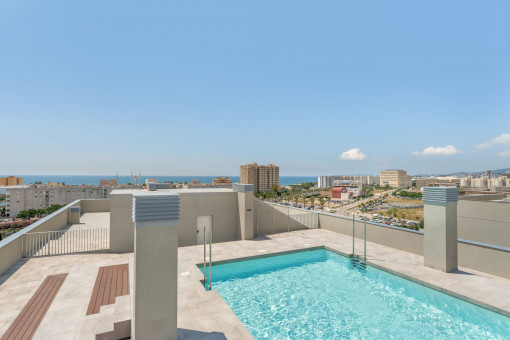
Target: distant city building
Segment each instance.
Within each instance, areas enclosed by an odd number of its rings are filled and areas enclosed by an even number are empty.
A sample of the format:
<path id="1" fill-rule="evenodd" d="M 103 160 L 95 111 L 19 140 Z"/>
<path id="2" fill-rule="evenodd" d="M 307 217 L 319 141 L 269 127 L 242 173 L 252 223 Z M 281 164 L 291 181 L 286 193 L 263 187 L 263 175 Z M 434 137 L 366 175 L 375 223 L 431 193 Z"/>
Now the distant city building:
<path id="1" fill-rule="evenodd" d="M 324 188 L 333 187 L 334 181 L 339 180 L 355 180 L 360 182 L 364 185 L 370 185 L 379 184 L 379 176 L 375 176 L 371 175 L 365 176 L 360 175 L 356 176 L 345 176 L 335 175 L 333 176 L 318 176 L 318 188 Z"/>
<path id="2" fill-rule="evenodd" d="M 151 183 L 159 183 L 159 181 L 155 178 L 154 177 L 152 178 L 146 179 L 145 182 L 146 184 L 150 182 Z"/>
<path id="3" fill-rule="evenodd" d="M 460 178 L 448 177 L 428 178 L 424 177 L 419 177 L 417 178 L 413 178 L 412 181 L 412 187 L 416 189 L 421 189 L 422 187 L 433 186 L 457 186 L 461 185 L 461 180 Z"/>
<path id="4" fill-rule="evenodd" d="M 232 185 L 232 182 L 230 178 L 226 177 L 217 177 L 213 179 L 212 184 L 217 185 Z"/>
<path id="5" fill-rule="evenodd" d="M 214 179 L 212 183 L 199 183 L 201 182 L 197 179 L 193 179 L 190 183 L 187 184 L 187 188 L 231 188 L 232 186 L 232 182 L 230 178 L 224 177 L 218 177 Z"/>
<path id="6" fill-rule="evenodd" d="M 357 180 L 335 180 L 333 183 L 332 198 L 349 199 L 362 195 L 363 195 L 363 189 L 362 182 Z"/>
<path id="7" fill-rule="evenodd" d="M 0 186 L 8 186 L 23 185 L 23 178 L 21 177 L 9 176 L 7 177 L 0 177 Z"/>
<path id="8" fill-rule="evenodd" d="M 100 186 L 101 186 L 117 187 L 118 185 L 118 183 L 117 179 L 113 179 L 107 180 L 105 179 L 101 179 L 100 182 Z"/>
<path id="9" fill-rule="evenodd" d="M 31 209 L 44 209 L 54 205 L 65 205 L 79 199 L 108 199 L 112 188 L 103 186 L 57 186 L 35 185 L 16 187 L 6 189 L 6 213 L 11 217 L 15 217 L 21 211 Z"/>
<path id="10" fill-rule="evenodd" d="M 472 176 L 465 176 L 460 179 L 460 186 L 463 187 L 470 188 L 471 186 L 471 184 Z"/>
<path id="11" fill-rule="evenodd" d="M 259 164 L 255 163 L 250 164 L 240 165 L 240 178 L 241 184 L 253 184 L 256 192 L 267 190 L 272 188 L 273 185 L 279 185 L 279 167 L 273 164 L 265 165 L 258 165 Z"/>
<path id="12" fill-rule="evenodd" d="M 384 170 L 380 172 L 380 186 L 384 186 L 388 185 L 392 187 L 401 189 L 411 187 L 412 183 L 411 176 L 408 176 L 406 171 L 395 169 L 390 170 Z"/>

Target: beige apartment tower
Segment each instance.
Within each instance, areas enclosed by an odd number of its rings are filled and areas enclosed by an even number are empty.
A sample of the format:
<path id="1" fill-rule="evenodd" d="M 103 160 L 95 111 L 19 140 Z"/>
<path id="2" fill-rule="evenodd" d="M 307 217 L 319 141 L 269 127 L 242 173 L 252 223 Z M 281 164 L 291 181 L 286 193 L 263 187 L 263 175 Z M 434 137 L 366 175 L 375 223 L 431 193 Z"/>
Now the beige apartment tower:
<path id="1" fill-rule="evenodd" d="M 411 176 L 408 176 L 406 171 L 400 170 L 394 169 L 396 170 L 384 170 L 380 172 L 380 186 L 384 186 L 389 185 L 390 187 L 397 188 L 401 189 L 411 187 L 412 181 Z"/>
<path id="2" fill-rule="evenodd" d="M 12 186 L 23 185 L 23 178 L 21 177 L 9 176 L 7 177 L 0 177 L 0 186 Z"/>
<path id="3" fill-rule="evenodd" d="M 241 184 L 253 184 L 255 192 L 271 189 L 274 184 L 279 185 L 279 167 L 273 164 L 265 165 L 258 165 L 259 164 L 255 163 L 250 164 L 240 165 L 240 178 Z"/>

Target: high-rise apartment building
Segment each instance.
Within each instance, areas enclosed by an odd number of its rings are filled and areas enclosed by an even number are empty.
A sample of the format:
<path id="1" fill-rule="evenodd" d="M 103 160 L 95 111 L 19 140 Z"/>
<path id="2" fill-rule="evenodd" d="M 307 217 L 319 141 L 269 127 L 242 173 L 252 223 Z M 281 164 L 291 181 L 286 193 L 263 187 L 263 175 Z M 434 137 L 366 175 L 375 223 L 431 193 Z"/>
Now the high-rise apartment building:
<path id="1" fill-rule="evenodd" d="M 7 177 L 0 177 L 0 186 L 10 186 L 23 185 L 23 178 L 21 177 L 9 176 Z"/>
<path id="2" fill-rule="evenodd" d="M 397 188 L 401 189 L 410 187 L 412 184 L 412 180 L 411 176 L 408 176 L 406 171 L 402 170 L 395 169 L 393 170 L 384 170 L 380 172 L 380 185 L 383 186 L 389 185 L 391 187 Z"/>
<path id="3" fill-rule="evenodd" d="M 255 163 L 240 165 L 240 179 L 242 184 L 253 184 L 256 192 L 271 189 L 274 184 L 279 185 L 279 167 L 273 164 L 265 165 L 259 165 Z"/>

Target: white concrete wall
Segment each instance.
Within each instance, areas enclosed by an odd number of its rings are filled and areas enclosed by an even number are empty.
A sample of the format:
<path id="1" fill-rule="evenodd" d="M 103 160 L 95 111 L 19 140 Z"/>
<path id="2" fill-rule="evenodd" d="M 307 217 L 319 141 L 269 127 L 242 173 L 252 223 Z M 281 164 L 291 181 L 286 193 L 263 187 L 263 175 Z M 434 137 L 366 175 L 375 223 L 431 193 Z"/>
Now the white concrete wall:
<path id="1" fill-rule="evenodd" d="M 303 230 L 313 226 L 314 223 L 306 223 L 315 219 L 316 223 L 314 224 L 318 226 L 318 220 L 317 213 L 309 211 L 267 203 L 255 198 L 255 230 L 257 235 L 261 235 L 298 230 Z M 297 219 L 294 215 L 305 215 L 310 218 Z"/>
<path id="2" fill-rule="evenodd" d="M 234 241 L 242 238 L 239 232 L 240 228 L 240 222 L 237 192 L 218 192 L 202 193 L 182 193 L 180 197 L 180 217 L 178 226 L 179 238 L 179 246 L 189 246 L 197 244 L 197 216 L 213 215 L 213 242 L 221 242 Z"/>
<path id="3" fill-rule="evenodd" d="M 510 279 L 510 248 L 502 249 L 504 248 L 499 249 L 495 247 L 486 246 L 473 244 L 473 243 L 460 241 L 458 244 L 458 252 L 459 266 L 468 268 L 509 279 Z"/>
<path id="4" fill-rule="evenodd" d="M 458 238 L 510 248 L 510 203 L 484 201 L 460 200 L 458 203 Z"/>
<path id="5" fill-rule="evenodd" d="M 238 193 L 233 191 L 221 192 L 211 190 L 210 192 L 184 192 L 174 191 L 180 194 L 180 217 L 178 227 L 178 246 L 191 246 L 197 244 L 197 220 L 198 216 L 209 215 L 213 215 L 213 242 L 221 242 L 234 241 L 241 238 Z M 131 217 L 132 211 L 132 193 L 117 193 L 113 192 L 111 196 L 110 229 L 110 252 L 132 252 L 134 249 L 134 224 Z"/>
<path id="6" fill-rule="evenodd" d="M 110 200 L 108 199 L 82 199 L 80 201 L 81 213 L 98 212 L 109 212 L 110 210 Z"/>
<path id="7" fill-rule="evenodd" d="M 133 199 L 132 194 L 124 193 L 117 194 L 113 192 L 110 198 L 110 252 L 115 253 L 119 253 L 134 252 L 134 223 L 132 217 L 132 205 Z"/>

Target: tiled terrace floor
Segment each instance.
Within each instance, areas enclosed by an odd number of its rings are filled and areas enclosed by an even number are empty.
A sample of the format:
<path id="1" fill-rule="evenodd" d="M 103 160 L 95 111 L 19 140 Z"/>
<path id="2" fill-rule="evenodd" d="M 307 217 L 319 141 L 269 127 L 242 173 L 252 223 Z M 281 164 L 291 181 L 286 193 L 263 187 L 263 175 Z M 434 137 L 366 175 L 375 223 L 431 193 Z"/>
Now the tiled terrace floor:
<path id="1" fill-rule="evenodd" d="M 16 267 L 17 271 L 0 275 L 0 336 L 5 331 L 47 275 L 68 272 L 67 278 L 35 335 L 35 339 L 94 339 L 95 330 L 86 321 L 85 316 L 99 266 L 130 263 L 132 273 L 132 253 L 129 254 L 94 254 L 68 255 L 38 258 L 22 261 Z M 179 247 L 178 286 L 178 323 L 180 339 L 251 339 L 250 334 L 216 291 L 205 291 L 201 283 L 202 274 L 195 264 L 203 262 L 203 246 Z M 480 304 L 490 305 L 510 315 L 510 281 L 464 268 L 458 273 L 444 273 L 423 267 L 423 257 L 374 244 L 367 242 L 368 262 L 391 271 L 400 273 L 415 280 L 467 298 Z M 255 240 L 213 244 L 213 261 L 217 261 L 300 249 L 318 246 L 326 246 L 346 254 L 352 253 L 352 239 L 346 236 L 319 229 L 263 236 Z M 362 252 L 362 243 L 358 242 L 357 254 Z"/>

